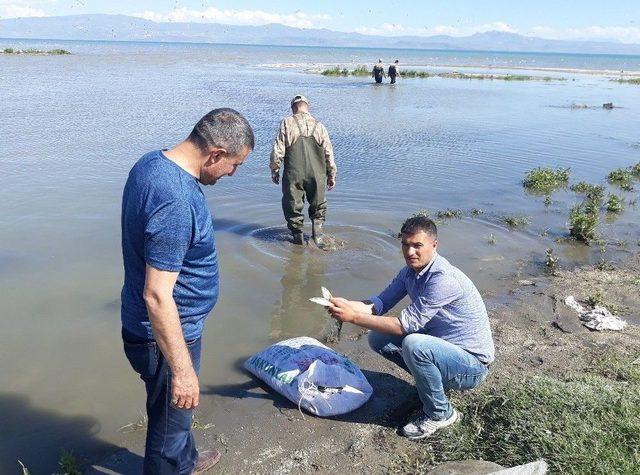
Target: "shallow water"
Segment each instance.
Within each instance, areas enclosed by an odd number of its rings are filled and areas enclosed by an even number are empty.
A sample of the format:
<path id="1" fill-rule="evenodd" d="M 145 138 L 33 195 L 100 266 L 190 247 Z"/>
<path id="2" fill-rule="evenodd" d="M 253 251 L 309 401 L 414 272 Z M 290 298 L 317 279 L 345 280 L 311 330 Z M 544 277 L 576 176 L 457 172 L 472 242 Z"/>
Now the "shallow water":
<path id="1" fill-rule="evenodd" d="M 91 457 L 112 449 L 122 436 L 117 429 L 137 419 L 143 404 L 143 389 L 123 356 L 119 334 L 119 293 L 122 280 L 119 219 L 121 191 L 131 165 L 146 151 L 171 146 L 186 136 L 195 122 L 212 107 L 229 106 L 244 112 L 256 130 L 257 148 L 237 175 L 205 190 L 214 216 L 221 267 L 221 299 L 206 324 L 201 384 L 214 386 L 248 379 L 236 369 L 237 361 L 277 339 L 301 335 L 322 337 L 330 325 L 323 309 L 307 301 L 324 285 L 338 295 L 362 299 L 381 289 L 403 265 L 396 234 L 404 218 L 418 210 L 463 209 L 467 216 L 441 224 L 441 253 L 466 272 L 486 296 L 500 295 L 510 274 L 534 272 L 542 264 L 546 247 L 552 247 L 563 265 L 598 261 L 598 248 L 554 242 L 566 233 L 567 209 L 580 199 L 570 191 L 554 193 L 551 207 L 521 189 L 523 173 L 536 166 L 572 167 L 572 181 L 602 182 L 610 170 L 640 162 L 640 88 L 612 83 L 605 77 L 577 75 L 564 82 L 514 82 L 443 79 L 405 79 L 395 86 L 376 87 L 366 78 L 330 78 L 303 72 L 311 63 L 357 62 L 375 54 L 367 50 L 96 43 L 77 43 L 78 54 L 62 57 L 0 56 L 0 203 L 0 279 L 1 297 L 0 371 L 0 473 L 13 473 L 19 457 L 36 473 L 55 470 L 58 450 L 63 447 Z M 290 244 L 280 211 L 280 190 L 269 179 L 268 156 L 279 120 L 287 114 L 288 100 L 298 92 L 310 97 L 314 114 L 329 127 L 339 167 L 338 187 L 329 193 L 328 231 L 347 244 L 331 254 Z M 613 253 L 619 260 L 638 249 L 638 207 L 631 207 L 621 215 L 602 222 L 607 239 L 628 242 Z M 579 58 L 593 68 L 628 69 L 630 59 Z M 499 223 L 506 214 L 529 215 L 532 225 L 514 231 Z M 282 70 L 259 66 L 270 62 L 300 65 Z M 593 105 L 594 109 L 570 109 L 573 102 Z M 615 110 L 601 110 L 603 102 L 614 102 Z M 483 215 L 470 217 L 471 208 L 483 208 Z M 460 57 L 473 67 L 480 65 L 465 55 Z M 558 59 L 536 58 L 554 66 Z M 628 199 L 637 198 L 637 193 L 621 193 Z"/>

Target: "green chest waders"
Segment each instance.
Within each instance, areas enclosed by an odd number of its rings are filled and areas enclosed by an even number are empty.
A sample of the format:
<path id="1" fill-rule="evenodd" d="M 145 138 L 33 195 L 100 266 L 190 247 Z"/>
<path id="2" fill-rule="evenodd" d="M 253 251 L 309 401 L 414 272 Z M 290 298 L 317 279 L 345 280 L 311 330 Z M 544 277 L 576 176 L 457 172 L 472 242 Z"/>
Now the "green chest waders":
<path id="1" fill-rule="evenodd" d="M 293 117 L 300 134 L 299 138 L 292 144 L 286 148 L 284 160 L 284 168 L 282 180 L 282 208 L 288 227 L 294 234 L 302 232 L 304 221 L 303 213 L 305 197 L 309 204 L 309 218 L 321 224 L 325 219 L 327 204 L 325 196 L 325 189 L 327 177 L 324 150 L 316 141 L 313 135 L 318 124 L 316 120 L 309 135 L 304 135 L 299 119 L 294 115 Z"/>

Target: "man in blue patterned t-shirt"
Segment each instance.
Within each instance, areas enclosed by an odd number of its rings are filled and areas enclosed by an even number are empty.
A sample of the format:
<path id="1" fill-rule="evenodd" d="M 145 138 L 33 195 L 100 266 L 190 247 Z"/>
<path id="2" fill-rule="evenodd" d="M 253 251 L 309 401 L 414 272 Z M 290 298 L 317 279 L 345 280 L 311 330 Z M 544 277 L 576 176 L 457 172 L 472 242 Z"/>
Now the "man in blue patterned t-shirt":
<path id="1" fill-rule="evenodd" d="M 187 474 L 203 472 L 218 462 L 221 454 L 215 449 L 199 453 L 191 432 L 192 412 L 199 402 L 200 343 L 205 318 L 215 305 L 218 295 L 218 264 L 211 215 L 199 184 L 214 185 L 222 176 L 232 176 L 253 149 L 254 137 L 251 127 L 243 116 L 231 109 L 215 109 L 200 119 L 187 139 L 170 150 L 150 152 L 140 158 L 131 170 L 124 189 L 122 207 L 122 248 L 125 274 L 121 297 L 122 336 L 126 355 L 134 369 L 145 382 L 148 423 L 143 470 L 144 474 Z"/>
<path id="2" fill-rule="evenodd" d="M 451 425 L 459 419 L 459 413 L 450 404 L 445 394 L 446 389 L 470 389 L 481 383 L 488 375 L 488 367 L 494 358 L 494 346 L 486 309 L 478 290 L 466 275 L 437 253 L 437 227 L 429 218 L 418 216 L 406 220 L 401 229 L 402 247 L 406 265 L 384 291 L 366 301 L 351 301 L 335 297 L 329 310 L 334 318 L 369 329 L 369 343 L 373 349 L 410 372 L 415 379 L 417 390 L 423 406 L 421 413 L 402 428 L 402 434 L 411 439 L 420 439 L 431 435 L 439 429 Z M 408 294 L 412 302 L 397 316 L 383 316 Z"/>

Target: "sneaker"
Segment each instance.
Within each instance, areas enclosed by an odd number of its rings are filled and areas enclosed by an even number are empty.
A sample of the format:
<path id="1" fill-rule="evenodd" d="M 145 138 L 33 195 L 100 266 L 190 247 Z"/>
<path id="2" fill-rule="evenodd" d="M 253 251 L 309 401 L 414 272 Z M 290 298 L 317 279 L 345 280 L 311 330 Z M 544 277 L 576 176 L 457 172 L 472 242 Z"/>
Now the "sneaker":
<path id="1" fill-rule="evenodd" d="M 401 431 L 404 436 L 410 439 L 415 440 L 425 438 L 430 436 L 440 429 L 454 424 L 460 417 L 460 414 L 454 407 L 452 415 L 448 419 L 442 420 L 432 420 L 421 411 L 421 415 L 404 426 Z"/>
<path id="2" fill-rule="evenodd" d="M 197 462 L 192 475 L 197 475 L 203 473 L 211 468 L 216 464 L 217 464 L 221 457 L 221 453 L 215 449 L 211 449 L 199 453 Z"/>

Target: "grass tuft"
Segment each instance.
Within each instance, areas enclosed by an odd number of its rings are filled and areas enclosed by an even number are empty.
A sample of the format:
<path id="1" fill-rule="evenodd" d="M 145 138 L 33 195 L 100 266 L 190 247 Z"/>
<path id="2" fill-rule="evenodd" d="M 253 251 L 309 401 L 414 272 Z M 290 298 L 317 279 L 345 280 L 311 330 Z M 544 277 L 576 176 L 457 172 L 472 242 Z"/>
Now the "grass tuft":
<path id="1" fill-rule="evenodd" d="M 450 460 L 477 459 L 488 460 L 510 467 L 544 458 L 549 464 L 550 473 L 585 474 L 637 473 L 637 468 L 640 464 L 640 410 L 640 368 L 630 360 L 603 357 L 584 373 L 556 378 L 545 376 L 490 381 L 472 392 L 452 394 L 452 402 L 465 415 L 461 422 L 429 439 L 430 450 L 421 451 L 418 460 L 410 461 L 414 466 L 426 466 Z"/>

